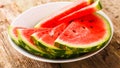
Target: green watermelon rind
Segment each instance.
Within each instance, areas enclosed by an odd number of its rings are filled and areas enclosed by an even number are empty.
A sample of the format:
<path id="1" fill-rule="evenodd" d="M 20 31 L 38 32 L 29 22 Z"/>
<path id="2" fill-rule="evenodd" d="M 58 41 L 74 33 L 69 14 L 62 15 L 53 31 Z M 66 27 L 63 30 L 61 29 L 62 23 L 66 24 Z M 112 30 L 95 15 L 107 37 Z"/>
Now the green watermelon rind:
<path id="1" fill-rule="evenodd" d="M 95 0 L 95 3 L 94 4 L 97 10 L 103 9 L 102 8 L 102 4 L 101 6 L 100 0 Z"/>
<path id="2" fill-rule="evenodd" d="M 38 48 L 37 47 L 37 46 L 30 43 L 26 40 L 22 34 L 21 30 L 19 28 L 18 33 L 18 39 L 20 43 L 20 44 L 22 47 L 23 48 L 29 52 L 33 54 L 41 56 L 45 58 L 49 58 L 52 59 L 50 58 L 54 59 L 55 57 L 45 52 Z"/>
<path id="3" fill-rule="evenodd" d="M 19 45 L 19 43 L 18 38 L 14 35 L 13 31 L 14 27 L 13 26 L 9 26 L 8 29 L 8 33 L 12 41 L 17 45 Z"/>
<path id="4" fill-rule="evenodd" d="M 57 58 L 62 58 L 66 56 L 64 53 L 65 53 L 65 50 L 63 50 L 54 46 L 49 45 L 45 43 L 40 39 L 39 40 L 35 34 L 31 35 L 31 36 L 34 40 L 35 44 L 39 47 L 37 48 L 40 48 L 52 55 L 56 57 Z"/>
<path id="5" fill-rule="evenodd" d="M 75 47 L 76 48 L 63 44 L 62 44 L 58 42 L 55 43 L 55 46 L 60 48 L 66 50 L 66 53 L 64 54 L 69 54 L 69 56 L 68 57 L 74 54 L 77 54 L 90 52 L 95 51 L 101 48 L 105 45 L 106 45 L 106 43 L 110 40 L 106 40 L 106 41 L 102 43 L 92 47 L 83 48 L 79 48 Z"/>
<path id="6" fill-rule="evenodd" d="M 108 20 L 103 16 L 101 14 L 95 13 L 96 14 L 100 17 L 104 19 L 106 27 L 107 33 L 104 39 L 103 39 L 99 42 L 95 43 L 97 44 L 91 45 L 85 45 L 87 46 L 82 45 L 76 46 L 77 45 L 72 45 L 64 43 L 65 42 L 59 39 L 56 39 L 55 44 L 55 46 L 61 49 L 67 50 L 66 51 L 66 53 L 68 53 L 72 55 L 73 54 L 85 53 L 95 51 L 101 48 L 106 45 L 106 44 L 109 40 L 111 37 L 112 31 L 111 30 L 113 29 L 110 28 L 110 24 Z"/>

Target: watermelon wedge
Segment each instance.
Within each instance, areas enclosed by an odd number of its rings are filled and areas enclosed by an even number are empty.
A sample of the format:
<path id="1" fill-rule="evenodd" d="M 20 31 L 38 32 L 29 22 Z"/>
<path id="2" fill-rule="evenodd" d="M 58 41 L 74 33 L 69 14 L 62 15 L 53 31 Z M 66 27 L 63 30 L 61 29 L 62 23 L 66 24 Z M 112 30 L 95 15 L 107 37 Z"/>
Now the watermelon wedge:
<path id="1" fill-rule="evenodd" d="M 40 29 L 34 29 L 30 28 L 32 29 L 20 29 L 16 30 L 18 31 L 18 38 L 20 43 L 22 47 L 28 51 L 33 54 L 42 56 L 46 58 L 55 58 L 53 56 L 48 53 L 47 53 L 41 49 L 40 49 L 36 46 L 32 40 L 31 36 L 33 33 L 38 31 L 42 33 L 43 34 L 49 31 L 51 29 L 44 29 L 46 28 Z"/>
<path id="2" fill-rule="evenodd" d="M 36 25 L 35 28 L 45 27 L 46 28 L 52 28 L 64 22 L 69 22 L 74 19 L 88 14 L 95 12 L 101 9 L 102 8 L 99 0 L 96 0 L 94 3 L 94 0 L 79 0 L 76 2 L 72 4 L 74 5 L 70 4 L 72 6 L 64 7 L 64 9 L 63 9 L 59 12 L 57 14 L 57 12 L 45 19 Z"/>
<path id="3" fill-rule="evenodd" d="M 70 21 L 83 16 L 90 14 L 102 9 L 101 5 L 99 0 L 97 0 L 97 1 L 90 5 L 80 9 L 78 11 L 72 12 L 72 13 L 61 18 L 59 20 L 56 24 L 57 24 L 61 23 L 65 21 L 66 22 L 70 22 Z"/>
<path id="4" fill-rule="evenodd" d="M 65 51 L 58 48 L 54 46 L 54 42 L 57 38 L 63 31 L 68 25 L 70 23 L 63 23 L 53 28 L 50 32 L 45 34 L 41 37 L 38 37 L 42 35 L 41 34 L 40 32 L 35 32 L 37 33 L 32 34 L 32 36 L 34 39 L 36 43 L 36 45 L 39 45 L 37 46 L 46 50 L 44 51 L 46 51 L 51 54 L 55 56 L 57 57 L 55 58 L 61 58 L 65 56 L 64 53 Z"/>
<path id="5" fill-rule="evenodd" d="M 11 38 L 15 43 L 15 44 L 19 45 L 18 36 L 17 29 L 26 29 L 23 27 L 17 27 L 9 26 L 8 31 L 9 34 Z"/>
<path id="6" fill-rule="evenodd" d="M 68 52 L 72 54 L 77 54 L 89 52 L 97 50 L 104 46 L 108 41 L 110 39 L 111 35 L 111 30 L 109 22 L 101 15 L 97 13 L 93 13 L 95 14 L 90 14 L 77 19 L 73 21 L 72 22 L 61 34 L 55 41 L 55 46 L 62 49 L 67 51 Z"/>

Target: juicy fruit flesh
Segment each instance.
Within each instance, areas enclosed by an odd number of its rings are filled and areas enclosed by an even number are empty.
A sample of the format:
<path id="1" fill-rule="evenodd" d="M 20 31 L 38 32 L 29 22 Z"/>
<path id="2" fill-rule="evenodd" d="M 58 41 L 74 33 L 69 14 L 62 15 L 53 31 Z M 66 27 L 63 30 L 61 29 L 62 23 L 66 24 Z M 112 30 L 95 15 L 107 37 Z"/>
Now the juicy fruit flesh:
<path id="1" fill-rule="evenodd" d="M 9 33 L 12 40 L 13 42 L 14 40 L 15 44 L 19 45 L 18 36 L 17 29 L 27 29 L 23 27 L 21 27 L 9 26 Z"/>
<path id="2" fill-rule="evenodd" d="M 47 27 L 47 28 L 52 28 L 64 22 L 70 22 L 71 20 L 73 20 L 79 17 L 81 17 L 93 13 L 103 8 L 102 7 L 101 8 L 100 1 L 98 0 L 95 1 L 95 2 L 85 7 L 81 8 L 77 10 L 75 10 L 74 9 L 72 10 L 72 9 L 70 10 L 72 12 L 68 14 L 66 14 L 66 12 L 62 13 L 67 15 L 63 15 L 62 17 L 59 18 L 58 17 L 56 22 L 56 19 L 55 20 L 53 15 L 53 19 L 52 16 L 49 17 L 50 19 L 45 19 L 45 21 L 44 20 L 39 23 L 38 23 L 38 25 L 36 25 L 36 28 L 38 28 L 38 27 Z M 56 18 L 57 16 L 54 17 Z M 74 10 L 74 11 L 73 10 Z M 72 11 L 73 11 L 73 12 Z M 59 17 L 59 16 L 58 16 Z M 57 23 L 56 23 L 57 22 Z M 42 23 L 42 24 L 41 24 Z"/>
<path id="3" fill-rule="evenodd" d="M 46 30 L 46 28 L 42 28 L 40 29 L 22 29 L 24 30 L 19 29 L 18 32 L 20 42 L 22 47 L 29 52 L 34 54 L 37 55 L 47 58 L 55 58 L 55 57 L 45 52 L 41 49 L 38 48 L 37 45 L 36 46 L 31 36 L 33 33 L 37 32 L 41 32 L 42 34 L 46 33 L 47 28 Z M 48 30 L 49 30 L 49 29 L 48 28 Z"/>
<path id="4" fill-rule="evenodd" d="M 34 34 L 37 38 L 38 39 L 42 37 L 44 33 L 45 34 L 49 33 L 52 29 L 48 29 L 48 30 L 40 32 L 36 32 L 31 35 L 32 36 L 34 36 Z"/>
<path id="5" fill-rule="evenodd" d="M 54 42 L 57 38 L 63 31 L 68 25 L 70 23 L 63 23 L 55 27 L 48 33 L 44 35 L 42 35 L 44 36 L 40 38 L 41 40 L 48 44 L 52 45 L 53 47 L 54 43 Z"/>
<path id="6" fill-rule="evenodd" d="M 27 29 L 23 30 L 23 34 L 26 39 L 32 44 L 34 44 L 32 39 L 31 36 L 32 34 L 36 32 L 40 32 L 41 34 L 42 35 L 46 33 L 47 29 L 43 29 L 45 28 L 41 29 L 43 28 L 39 29 Z"/>
<path id="7" fill-rule="evenodd" d="M 67 15 L 60 19 L 59 18 L 58 24 L 60 21 L 60 24 L 63 20 L 64 21 L 70 22 L 70 21 L 83 16 L 96 12 L 96 11 L 101 9 L 102 8 L 100 4 L 98 3 L 100 3 L 99 0 L 97 0 L 97 1 L 88 6 L 85 7 L 71 13 L 72 14 Z"/>
<path id="8" fill-rule="evenodd" d="M 60 36 L 59 39 L 61 39 L 63 41 L 73 44 L 79 44 L 77 45 L 82 44 L 84 44 L 82 45 L 92 43 L 97 41 L 101 39 L 105 36 L 106 32 L 106 29 L 105 24 L 103 20 L 100 19 L 102 18 L 98 18 L 100 17 L 93 15 L 95 14 L 92 14 L 85 16 L 81 18 L 74 20 L 66 29 Z"/>
<path id="9" fill-rule="evenodd" d="M 30 36 L 32 35 L 30 34 L 32 34 L 36 31 L 33 29 L 26 29 L 28 30 L 23 30 L 23 34 L 26 38 L 31 44 L 34 44 Z"/>
<path id="10" fill-rule="evenodd" d="M 76 1 L 71 4 L 64 7 L 55 13 L 49 16 L 49 17 L 39 23 L 43 23 L 41 25 L 39 24 L 38 23 L 37 28 L 40 27 L 46 27 L 44 28 L 48 27 L 46 28 L 52 28 L 58 25 L 58 24 L 55 23 L 61 18 L 69 14 L 82 8 L 91 4 L 91 2 L 92 4 L 94 0 L 78 0 Z"/>

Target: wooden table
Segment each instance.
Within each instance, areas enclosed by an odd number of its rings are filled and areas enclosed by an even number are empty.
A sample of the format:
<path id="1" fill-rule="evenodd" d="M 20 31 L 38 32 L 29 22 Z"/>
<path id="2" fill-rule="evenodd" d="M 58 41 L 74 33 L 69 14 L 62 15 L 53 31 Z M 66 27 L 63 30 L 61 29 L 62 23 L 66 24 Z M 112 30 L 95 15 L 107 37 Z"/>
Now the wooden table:
<path id="1" fill-rule="evenodd" d="M 94 56 L 84 60 L 70 63 L 57 64 L 49 63 L 42 62 L 33 60 L 24 56 L 18 52 L 12 47 L 11 46 L 8 41 L 7 36 L 7 28 L 12 21 L 20 14 L 27 9 L 32 7 L 38 5 L 49 2 L 54 1 L 65 1 L 65 0 L 0 0 L 0 68 L 120 68 L 120 4 L 120 0 L 101 0 L 101 2 L 103 6 L 103 11 L 109 16 L 112 21 L 114 25 L 114 35 L 111 42 L 110 43 L 104 50 Z M 66 1 L 70 1 L 71 0 L 67 0 Z"/>

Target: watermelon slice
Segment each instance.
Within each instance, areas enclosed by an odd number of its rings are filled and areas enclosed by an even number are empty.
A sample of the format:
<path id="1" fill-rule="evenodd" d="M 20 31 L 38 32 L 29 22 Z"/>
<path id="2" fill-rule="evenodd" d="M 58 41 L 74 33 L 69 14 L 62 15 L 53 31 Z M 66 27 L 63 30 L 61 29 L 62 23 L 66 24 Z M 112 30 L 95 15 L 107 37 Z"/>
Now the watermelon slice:
<path id="1" fill-rule="evenodd" d="M 102 9 L 101 5 L 99 0 L 97 0 L 97 1 L 90 5 L 80 9 L 78 11 L 72 12 L 72 13 L 61 18 L 59 20 L 56 24 L 57 24 L 61 23 L 65 21 L 66 22 L 70 22 L 70 21 L 83 16 L 90 14 Z"/>
<path id="2" fill-rule="evenodd" d="M 48 33 L 45 34 L 41 37 L 40 38 L 41 34 L 40 32 L 35 32 L 37 33 L 32 34 L 32 36 L 36 42 L 36 46 L 37 45 L 41 48 L 46 49 L 44 50 L 51 54 L 55 56 L 57 57 L 55 58 L 60 58 L 65 56 L 64 53 L 65 51 L 58 48 L 54 46 L 54 42 L 56 39 L 63 31 L 68 25 L 70 23 L 63 23 L 59 25 L 54 28 Z"/>
<path id="3" fill-rule="evenodd" d="M 9 26 L 8 31 L 9 34 L 11 38 L 15 43 L 15 44 L 19 45 L 18 36 L 17 29 L 26 29 L 23 27 L 17 27 Z"/>
<path id="4" fill-rule="evenodd" d="M 68 52 L 72 54 L 77 54 L 89 52 L 97 50 L 104 46 L 108 41 L 110 38 L 111 34 L 111 30 L 109 22 L 101 15 L 96 13 L 92 14 L 90 14 L 83 17 L 77 19 L 73 21 L 55 41 L 55 46 L 62 49 L 67 51 Z"/>
<path id="5" fill-rule="evenodd" d="M 56 25 L 57 24 L 52 24 L 51 26 L 51 22 L 56 23 L 56 21 L 59 21 L 57 20 L 71 13 L 84 7 L 88 5 L 89 5 L 95 1 L 93 0 L 78 0 L 74 2 L 69 5 L 66 6 L 61 9 L 55 13 L 51 15 L 45 19 L 40 22 L 40 23 L 35 26 L 35 28 L 44 27 L 55 27 Z M 44 25 L 39 25 L 42 23 Z"/>
<path id="6" fill-rule="evenodd" d="M 47 53 L 41 49 L 38 48 L 34 43 L 31 37 L 31 36 L 33 33 L 38 31 L 42 33 L 43 34 L 47 33 L 50 29 L 51 31 L 51 29 L 42 28 L 44 29 L 40 28 L 42 29 L 34 29 L 30 28 L 32 29 L 20 29 L 16 30 L 18 31 L 18 35 L 19 39 L 18 37 L 20 43 L 24 49 L 25 49 L 31 53 L 33 54 L 42 56 L 46 58 L 55 58 L 53 56 Z"/>
<path id="7" fill-rule="evenodd" d="M 85 0 L 81 1 L 83 0 L 81 0 L 79 1 L 78 1 L 78 5 L 76 1 L 76 3 L 73 3 L 75 4 L 71 7 L 72 6 L 68 7 L 64 7 L 65 9 L 66 10 L 61 10 L 62 12 L 54 14 L 55 15 L 52 15 L 39 23 L 34 27 L 37 28 L 43 27 L 48 28 L 52 28 L 64 22 L 69 22 L 74 19 L 85 15 L 90 14 L 99 10 L 102 8 L 99 0 L 97 0 L 93 3 L 90 5 L 89 1 L 90 2 L 92 1 L 93 2 L 92 0 L 91 1 L 87 0 L 83 1 Z M 88 4 L 89 3 L 89 6 L 84 7 L 86 6 L 83 7 L 84 4 L 81 4 L 79 5 L 79 2 L 82 3 L 83 3 L 85 2 L 85 4 L 88 5 Z M 88 1 L 88 2 L 87 4 L 87 2 L 84 1 L 86 1 Z"/>

